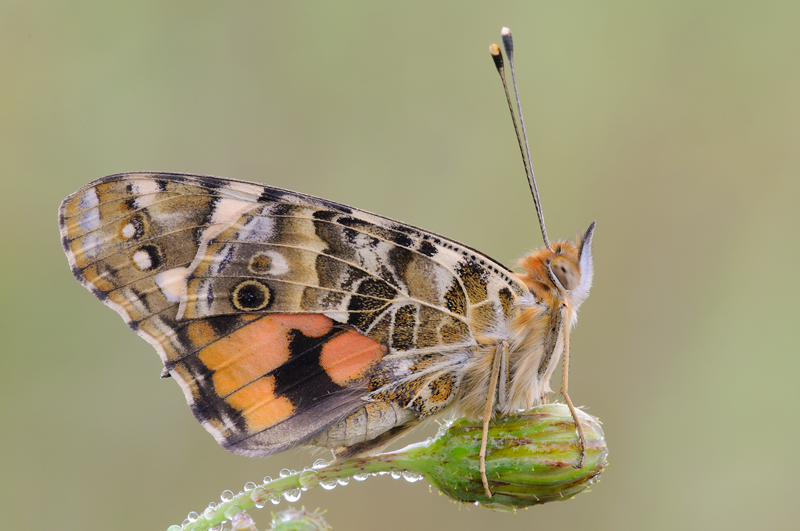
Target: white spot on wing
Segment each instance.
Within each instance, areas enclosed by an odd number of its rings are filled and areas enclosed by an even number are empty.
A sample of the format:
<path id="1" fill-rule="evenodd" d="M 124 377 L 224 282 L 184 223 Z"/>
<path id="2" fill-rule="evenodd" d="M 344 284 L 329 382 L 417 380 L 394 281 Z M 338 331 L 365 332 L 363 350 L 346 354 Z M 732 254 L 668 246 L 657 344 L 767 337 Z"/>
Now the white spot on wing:
<path id="1" fill-rule="evenodd" d="M 85 232 L 89 232 L 96 229 L 100 226 L 100 212 L 98 207 L 99 203 L 99 197 L 95 188 L 87 190 L 80 198 L 79 203 L 79 208 L 87 210 L 80 218 L 80 223 L 81 229 Z"/>
<path id="2" fill-rule="evenodd" d="M 135 206 L 138 208 L 145 208 L 155 202 L 157 196 L 160 192 L 157 182 L 153 180 L 137 180 L 132 183 L 133 193 L 135 197 Z"/>
<path id="3" fill-rule="evenodd" d="M 271 266 L 267 274 L 274 276 L 281 276 L 289 271 L 289 265 L 285 257 L 277 251 L 267 251 L 263 253 L 271 259 Z"/>
<path id="4" fill-rule="evenodd" d="M 179 267 L 162 272 L 155 276 L 155 280 L 165 297 L 170 302 L 179 302 L 186 278 L 187 267 Z"/>
<path id="5" fill-rule="evenodd" d="M 149 253 L 143 250 L 138 250 L 133 253 L 132 258 L 135 264 L 140 270 L 145 271 L 151 268 L 153 264 Z"/>
<path id="6" fill-rule="evenodd" d="M 128 223 L 122 230 L 122 234 L 124 238 L 129 239 L 134 236 L 136 232 L 136 228 L 132 223 Z"/>
<path id="7" fill-rule="evenodd" d="M 211 221 L 212 224 L 220 224 L 229 226 L 236 222 L 243 214 L 255 206 L 253 202 L 237 199 L 223 198 L 218 200 L 215 206 Z"/>
<path id="8" fill-rule="evenodd" d="M 100 213 L 98 208 L 92 208 L 81 216 L 80 223 L 81 229 L 85 232 L 90 232 L 96 229 L 100 226 Z"/>
<path id="9" fill-rule="evenodd" d="M 83 196 L 81 196 L 79 203 L 80 208 L 87 209 L 95 207 L 99 205 L 99 198 L 96 189 L 92 188 L 92 189 L 86 191 Z"/>

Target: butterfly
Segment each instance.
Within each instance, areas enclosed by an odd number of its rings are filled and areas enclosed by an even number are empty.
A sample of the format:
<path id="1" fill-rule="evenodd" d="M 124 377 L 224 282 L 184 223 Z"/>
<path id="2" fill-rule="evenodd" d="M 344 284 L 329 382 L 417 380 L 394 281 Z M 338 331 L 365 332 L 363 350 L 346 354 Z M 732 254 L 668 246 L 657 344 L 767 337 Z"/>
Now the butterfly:
<path id="1" fill-rule="evenodd" d="M 375 453 L 420 422 L 447 409 L 460 416 L 485 420 L 548 401 L 549 381 L 560 358 L 569 354 L 569 335 L 593 278 L 592 245 L 594 223 L 574 241 L 550 242 L 519 260 L 519 274 L 476 250 L 435 233 L 339 203 L 262 184 L 215 177 L 175 173 L 121 173 L 93 181 L 66 198 L 58 211 L 62 243 L 74 276 L 100 300 L 120 314 L 130 328 L 156 348 L 164 365 L 162 375 L 178 382 L 195 417 L 227 451 L 250 456 L 267 456 L 301 444 L 329 448 L 340 458 Z"/>

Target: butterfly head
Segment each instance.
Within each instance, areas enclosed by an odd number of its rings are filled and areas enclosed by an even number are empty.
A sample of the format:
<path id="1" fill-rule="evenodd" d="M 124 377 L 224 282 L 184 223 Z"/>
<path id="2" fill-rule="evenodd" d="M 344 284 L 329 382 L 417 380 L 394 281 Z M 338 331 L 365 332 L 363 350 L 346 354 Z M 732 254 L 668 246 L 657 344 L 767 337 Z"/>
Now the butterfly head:
<path id="1" fill-rule="evenodd" d="M 595 226 L 594 221 L 584 234 L 579 234 L 575 241 L 557 241 L 534 251 L 520 259 L 518 265 L 526 272 L 518 275 L 539 300 L 563 300 L 574 312 L 588 296 L 593 276 L 592 239 Z"/>

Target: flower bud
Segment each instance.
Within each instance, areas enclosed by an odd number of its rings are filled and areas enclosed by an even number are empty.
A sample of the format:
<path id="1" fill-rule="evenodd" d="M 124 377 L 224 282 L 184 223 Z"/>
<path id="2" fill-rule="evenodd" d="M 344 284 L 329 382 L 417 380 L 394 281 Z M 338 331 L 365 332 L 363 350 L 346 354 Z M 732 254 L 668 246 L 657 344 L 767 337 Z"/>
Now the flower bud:
<path id="1" fill-rule="evenodd" d="M 482 424 L 461 419 L 443 427 L 436 438 L 428 445 L 414 448 L 415 469 L 423 474 L 434 486 L 453 499 L 465 502 L 477 502 L 486 507 L 501 510 L 511 510 L 552 501 L 568 499 L 585 489 L 597 480 L 605 465 L 608 452 L 599 420 L 582 411 L 578 412 L 586 436 L 587 456 L 582 468 L 576 468 L 580 457 L 580 444 L 572 415 L 565 404 L 550 404 L 537 407 L 526 413 L 497 418 L 490 424 L 487 447 L 486 472 L 492 497 L 486 498 L 479 470 L 479 455 L 482 433 Z"/>

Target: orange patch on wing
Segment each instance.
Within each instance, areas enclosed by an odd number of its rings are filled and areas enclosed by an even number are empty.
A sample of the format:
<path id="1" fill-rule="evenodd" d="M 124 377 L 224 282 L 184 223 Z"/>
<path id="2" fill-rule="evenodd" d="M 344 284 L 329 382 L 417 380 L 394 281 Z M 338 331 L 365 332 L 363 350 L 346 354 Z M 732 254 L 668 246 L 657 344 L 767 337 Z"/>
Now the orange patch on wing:
<path id="1" fill-rule="evenodd" d="M 293 329 L 297 329 L 307 336 L 320 337 L 332 329 L 333 322 L 325 316 L 317 314 L 306 315 L 278 314 L 263 317 L 204 347 L 198 353 L 199 359 L 212 371 L 215 390 L 218 396 L 225 397 L 263 376 L 288 361 L 290 353 L 288 332 Z"/>
<path id="2" fill-rule="evenodd" d="M 238 390 L 226 398 L 226 402 L 240 411 L 247 423 L 248 431 L 253 432 L 261 431 L 290 417 L 293 413 L 295 408 L 289 399 L 275 395 L 275 377 L 267 376 L 259 379 Z"/>
<path id="3" fill-rule="evenodd" d="M 206 345 L 214 341 L 216 333 L 210 323 L 202 320 L 193 321 L 188 324 L 186 328 L 186 332 L 189 339 L 194 345 Z"/>
<path id="4" fill-rule="evenodd" d="M 221 339 L 209 322 L 205 320 L 195 320 L 189 322 L 186 327 L 187 337 L 195 348 L 201 348 Z M 238 317 L 238 321 L 243 324 L 260 318 L 263 316 L 255 315 L 243 315 Z"/>
<path id="5" fill-rule="evenodd" d="M 277 314 L 270 317 L 276 324 L 283 327 L 288 331 L 290 329 L 298 329 L 305 335 L 309 337 L 319 337 L 329 332 L 333 326 L 332 320 L 321 314 Z"/>
<path id="6" fill-rule="evenodd" d="M 343 387 L 366 377 L 373 372 L 385 354 L 384 347 L 379 343 L 353 330 L 350 330 L 333 338 L 323 345 L 320 357 L 320 363 L 333 382 Z"/>

